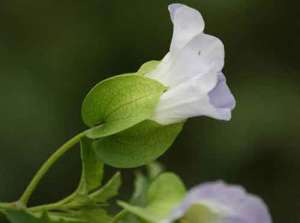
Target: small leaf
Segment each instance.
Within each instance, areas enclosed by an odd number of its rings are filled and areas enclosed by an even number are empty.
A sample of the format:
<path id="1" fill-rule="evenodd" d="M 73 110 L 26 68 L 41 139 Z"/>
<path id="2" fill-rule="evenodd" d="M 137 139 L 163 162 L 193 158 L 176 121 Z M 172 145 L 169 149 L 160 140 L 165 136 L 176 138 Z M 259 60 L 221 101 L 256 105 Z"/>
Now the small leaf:
<path id="1" fill-rule="evenodd" d="M 141 172 L 140 171 L 136 172 L 135 176 L 134 187 L 134 191 L 132 196 L 130 200 L 130 205 L 138 206 L 141 207 L 145 207 L 147 204 L 147 192 L 149 188 L 151 182 L 163 171 L 163 167 L 157 162 L 153 162 L 148 165 L 147 166 L 147 176 L 146 176 Z M 112 223 L 126 223 L 124 222 L 133 223 L 142 223 L 141 219 L 138 219 L 137 216 L 123 209 L 120 213 L 115 216 Z"/>
<path id="2" fill-rule="evenodd" d="M 183 199 L 186 193 L 185 187 L 180 178 L 176 175 L 172 173 L 164 173 L 159 176 L 150 186 L 148 192 L 148 201 L 147 210 L 159 217 L 162 218 L 168 215 L 172 209 L 180 203 Z"/>
<path id="3" fill-rule="evenodd" d="M 152 71 L 157 67 L 160 62 L 161 61 L 153 60 L 151 61 L 149 61 L 145 63 L 139 68 L 138 73 L 142 75 L 144 75 Z"/>
<path id="4" fill-rule="evenodd" d="M 167 89 L 163 85 L 156 81 L 136 74 L 129 74 L 125 75 L 120 75 L 103 81 L 96 85 L 88 94 L 84 100 L 82 107 L 82 116 L 84 121 L 89 127 L 93 127 L 87 134 L 87 136 L 94 139 L 114 134 L 137 124 L 151 117 L 162 93 Z"/>
<path id="5" fill-rule="evenodd" d="M 116 173 L 104 186 L 97 191 L 89 195 L 90 199 L 97 203 L 105 202 L 118 194 L 119 189 L 121 185 L 121 177 L 120 173 Z"/>
<path id="6" fill-rule="evenodd" d="M 134 183 L 134 192 L 131 199 L 130 198 L 130 203 L 134 205 L 143 206 L 147 204 L 146 193 L 148 189 L 149 185 L 149 181 L 147 177 L 142 174 L 143 173 L 138 172 L 136 175 Z"/>
<path id="7" fill-rule="evenodd" d="M 89 223 L 86 220 L 71 216 L 69 214 L 59 213 L 44 212 L 40 218 L 40 223 Z"/>
<path id="8" fill-rule="evenodd" d="M 105 163 L 115 167 L 124 168 L 128 168 L 140 166 L 150 162 L 156 159 L 164 153 L 172 144 L 181 130 L 183 125 L 182 123 L 173 124 L 164 126 L 153 121 L 147 120 L 131 128 L 114 135 L 101 139 L 100 139 L 93 144 L 97 155 Z"/>
<path id="9" fill-rule="evenodd" d="M 109 216 L 106 211 L 100 208 L 84 208 L 74 212 L 69 213 L 72 214 L 70 215 L 79 219 L 83 219 L 86 223 L 109 223 L 112 221 L 112 217 Z"/>
<path id="10" fill-rule="evenodd" d="M 32 215 L 24 211 L 18 210 L 7 210 L 6 212 L 6 216 L 8 220 L 12 223 L 41 223 L 41 221 Z"/>
<path id="11" fill-rule="evenodd" d="M 76 196 L 71 200 L 65 204 L 64 203 L 64 208 L 69 209 L 75 209 L 79 208 L 86 207 L 96 206 L 96 203 L 86 194 L 76 194 Z"/>
<path id="12" fill-rule="evenodd" d="M 158 162 L 152 162 L 147 165 L 148 176 L 150 180 L 152 180 L 156 178 L 158 176 L 164 171 L 164 167 Z"/>
<path id="13" fill-rule="evenodd" d="M 48 213 L 44 213 L 40 216 L 36 216 L 24 210 L 10 210 L 6 211 L 6 216 L 8 220 L 12 223 L 86 223 L 84 222 L 88 223 L 87 221 L 83 221 L 79 219 L 68 217 L 49 217 Z"/>
<path id="14" fill-rule="evenodd" d="M 90 193 L 91 194 L 77 193 L 76 195 L 73 199 L 64 204 L 64 208 L 67 209 L 78 209 L 85 208 L 90 207 L 88 208 L 94 207 L 98 207 L 98 203 L 103 203 L 110 199 L 118 194 L 119 189 L 121 185 L 121 178 L 120 173 L 116 173 L 106 184 L 94 192 Z"/>
<path id="15" fill-rule="evenodd" d="M 119 201 L 118 204 L 126 210 L 142 219 L 148 221 L 146 222 L 154 223 L 158 223 L 160 219 L 158 218 L 146 209 L 136 206 L 130 205 L 125 202 Z"/>
<path id="16" fill-rule="evenodd" d="M 97 158 L 95 153 L 92 147 L 92 142 L 91 140 L 87 138 L 83 138 L 81 141 L 81 150 L 82 170 L 82 174 L 80 184 L 78 191 L 78 193 L 83 194 L 81 193 L 86 194 L 98 188 L 101 184 L 102 179 L 103 177 L 104 167 L 103 162 L 98 159 Z"/>
<path id="17" fill-rule="evenodd" d="M 145 207 L 141 207 L 128 204 L 124 202 L 119 202 L 119 205 L 123 207 L 126 210 L 151 223 L 156 223 L 167 217 L 170 213 L 173 208 L 180 204 L 186 193 L 185 187 L 179 177 L 172 173 L 162 173 L 150 186 L 147 195 L 147 204 Z"/>

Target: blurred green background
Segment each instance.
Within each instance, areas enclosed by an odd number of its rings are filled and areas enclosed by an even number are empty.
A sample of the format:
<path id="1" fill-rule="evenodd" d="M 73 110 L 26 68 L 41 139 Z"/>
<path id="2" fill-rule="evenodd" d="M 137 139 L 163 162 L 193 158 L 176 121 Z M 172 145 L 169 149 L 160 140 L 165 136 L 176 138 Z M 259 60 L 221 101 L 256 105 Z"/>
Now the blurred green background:
<path id="1" fill-rule="evenodd" d="M 172 28 L 167 9 L 169 1 L 155 0 L 150 1 L 140 0 L 123 1 L 109 0 L 87 0 L 83 1 L 61 0 L 0 0 L 0 133 L 1 141 L 0 172 L 0 201 L 12 201 L 18 197 L 36 170 L 51 153 L 63 142 L 77 132 L 85 128 L 80 117 L 80 108 L 82 100 L 91 87 L 101 80 L 112 75 L 134 71 L 145 61 L 162 58 L 167 51 L 170 43 Z M 226 50 L 226 61 L 225 72 L 230 86 L 237 99 L 237 105 L 231 122 L 226 123 L 202 117 L 188 121 L 183 132 L 172 148 L 160 159 L 168 169 L 177 172 L 190 187 L 204 181 L 222 179 L 232 183 L 243 184 L 250 192 L 261 195 L 269 206 L 275 222 L 293 223 L 300 222 L 300 84 L 299 42 L 300 26 L 299 11 L 300 3 L 295 1 L 269 0 L 192 0 L 182 2 L 200 10 L 206 21 L 206 32 L 218 36 L 223 40 Z M 73 190 L 79 177 L 80 165 L 78 151 L 74 150 L 60 161 L 52 170 L 34 195 L 32 203 L 55 201 Z M 125 174 L 125 183 L 129 184 L 132 178 L 130 174 Z"/>

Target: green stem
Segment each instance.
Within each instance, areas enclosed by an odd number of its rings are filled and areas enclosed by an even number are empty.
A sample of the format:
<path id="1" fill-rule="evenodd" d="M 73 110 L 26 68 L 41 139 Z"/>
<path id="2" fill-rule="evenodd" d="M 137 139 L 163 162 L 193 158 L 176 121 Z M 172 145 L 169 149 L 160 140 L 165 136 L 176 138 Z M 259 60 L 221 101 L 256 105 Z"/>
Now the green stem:
<path id="1" fill-rule="evenodd" d="M 111 223 L 115 223 L 119 222 L 122 218 L 126 216 L 128 213 L 126 210 L 124 210 L 120 211 L 112 220 Z"/>
<path id="2" fill-rule="evenodd" d="M 10 209 L 15 207 L 15 203 L 0 203 L 0 211 L 1 209 L 4 210 Z"/>
<path id="3" fill-rule="evenodd" d="M 53 164 L 64 154 L 71 148 L 79 142 L 81 138 L 85 136 L 86 132 L 87 131 L 85 131 L 76 135 L 60 147 L 58 148 L 56 152 L 52 154 L 49 158 L 41 167 L 35 175 L 28 186 L 27 187 L 22 195 L 19 200 L 19 202 L 25 206 L 26 206 L 32 194 L 38 185 L 41 180 L 48 171 Z"/>

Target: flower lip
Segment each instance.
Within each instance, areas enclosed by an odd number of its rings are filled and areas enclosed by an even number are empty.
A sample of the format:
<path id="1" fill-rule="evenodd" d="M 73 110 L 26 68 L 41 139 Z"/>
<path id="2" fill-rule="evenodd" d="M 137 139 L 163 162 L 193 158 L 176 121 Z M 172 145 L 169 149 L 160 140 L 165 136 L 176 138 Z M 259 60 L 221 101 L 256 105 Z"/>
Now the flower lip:
<path id="1" fill-rule="evenodd" d="M 230 109 L 230 110 L 234 109 L 234 108 L 236 104 L 235 98 L 233 96 L 226 82 L 226 79 L 223 73 L 220 73 L 218 76 L 218 81 L 216 85 L 208 94 L 210 101 L 211 104 L 217 109 Z"/>
<path id="2" fill-rule="evenodd" d="M 199 34 L 203 32 L 205 25 L 202 15 L 196 10 L 188 6 L 182 4 L 176 3 L 174 4 L 169 5 L 168 9 L 169 9 L 171 19 L 174 27 L 173 32 L 172 43 L 171 41 L 170 52 L 173 54 L 175 54 L 181 49 L 194 37 Z"/>
<path id="3" fill-rule="evenodd" d="M 172 20 L 173 20 L 176 12 L 179 8 L 183 7 L 183 5 L 179 3 L 172 3 L 174 4 L 170 4 L 168 7 L 170 14 Z"/>
<path id="4" fill-rule="evenodd" d="M 221 181 L 205 183 L 194 188 L 189 192 L 179 207 L 175 208 L 169 217 L 161 222 L 164 223 L 170 223 L 185 216 L 187 212 L 193 205 L 198 204 L 208 208 L 210 213 L 215 216 L 214 220 L 210 221 L 212 223 L 272 223 L 272 219 L 269 213 L 268 209 L 263 200 L 256 196 L 248 193 L 244 188 L 240 186 L 227 184 Z"/>

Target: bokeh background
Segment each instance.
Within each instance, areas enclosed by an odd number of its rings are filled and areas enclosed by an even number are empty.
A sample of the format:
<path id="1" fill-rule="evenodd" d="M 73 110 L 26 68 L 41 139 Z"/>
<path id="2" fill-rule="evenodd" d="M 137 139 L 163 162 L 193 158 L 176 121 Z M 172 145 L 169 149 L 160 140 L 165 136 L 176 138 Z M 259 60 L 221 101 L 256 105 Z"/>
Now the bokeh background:
<path id="1" fill-rule="evenodd" d="M 122 1 L 112 0 L 87 0 L 83 1 L 61 0 L 1 0 L 0 5 L 0 145 L 0 201 L 12 201 L 18 197 L 36 170 L 43 162 L 61 143 L 85 127 L 81 121 L 80 110 L 82 100 L 91 87 L 103 79 L 112 75 L 134 71 L 145 61 L 162 58 L 169 48 L 172 29 L 166 5 L 172 1 L 154 0 L 149 1 L 141 0 Z M 300 49 L 299 36 L 300 32 L 299 3 L 295 1 L 269 0 L 264 1 L 260 0 L 183 0 L 181 1 L 200 10 L 206 21 L 206 31 L 221 38 L 226 46 L 226 62 L 225 71 L 229 84 L 237 99 L 237 106 L 234 112 L 232 121 L 227 123 L 205 118 L 190 119 L 173 147 L 160 159 L 167 168 L 178 173 L 190 187 L 201 182 L 220 179 L 245 186 L 250 192 L 260 195 L 269 206 L 275 222 L 293 223 L 300 222 L 300 84 Z M 74 150 L 61 160 L 49 173 L 34 196 L 32 204 L 53 201 L 71 192 L 74 188 L 79 177 L 80 165 L 78 150 Z M 125 171 L 125 184 L 130 185 L 132 176 Z M 129 187 L 123 190 L 129 192 Z"/>

